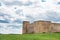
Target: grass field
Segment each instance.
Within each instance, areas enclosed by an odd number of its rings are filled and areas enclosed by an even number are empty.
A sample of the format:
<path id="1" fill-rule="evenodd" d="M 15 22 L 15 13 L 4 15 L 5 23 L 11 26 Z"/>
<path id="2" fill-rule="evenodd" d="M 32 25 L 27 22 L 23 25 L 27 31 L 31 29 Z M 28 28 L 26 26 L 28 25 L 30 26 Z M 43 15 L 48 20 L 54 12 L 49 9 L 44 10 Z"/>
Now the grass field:
<path id="1" fill-rule="evenodd" d="M 60 33 L 44 33 L 40 34 L 21 34 L 23 35 L 19 34 L 0 34 L 0 40 L 60 40 Z"/>

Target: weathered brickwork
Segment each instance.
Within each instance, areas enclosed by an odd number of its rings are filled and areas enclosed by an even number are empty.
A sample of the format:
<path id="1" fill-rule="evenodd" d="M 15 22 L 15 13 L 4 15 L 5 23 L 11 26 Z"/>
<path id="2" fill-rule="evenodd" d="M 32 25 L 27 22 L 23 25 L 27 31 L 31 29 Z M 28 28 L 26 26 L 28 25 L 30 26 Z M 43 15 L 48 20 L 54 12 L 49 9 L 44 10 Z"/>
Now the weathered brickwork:
<path id="1" fill-rule="evenodd" d="M 29 21 L 24 21 L 23 24 L 23 34 L 28 33 L 43 33 L 56 32 L 60 32 L 60 23 L 52 23 L 49 21 L 45 21 L 42 20 L 38 21 L 34 21 L 33 23 L 29 23 Z"/>

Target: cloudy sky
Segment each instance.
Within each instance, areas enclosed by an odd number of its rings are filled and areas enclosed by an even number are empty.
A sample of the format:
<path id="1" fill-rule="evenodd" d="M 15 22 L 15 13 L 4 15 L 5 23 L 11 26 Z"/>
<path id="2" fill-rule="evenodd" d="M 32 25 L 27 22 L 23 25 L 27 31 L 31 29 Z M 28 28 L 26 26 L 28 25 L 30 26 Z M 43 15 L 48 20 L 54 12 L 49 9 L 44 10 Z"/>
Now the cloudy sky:
<path id="1" fill-rule="evenodd" d="M 4 33 L 2 34 L 6 33 L 5 34 L 11 33 L 15 33 L 18 34 L 16 33 L 21 34 L 22 32 L 22 22 L 24 21 L 28 21 L 32 22 L 36 20 L 45 20 L 49 21 L 56 22 L 60 23 L 60 0 L 0 0 L 0 33 Z"/>

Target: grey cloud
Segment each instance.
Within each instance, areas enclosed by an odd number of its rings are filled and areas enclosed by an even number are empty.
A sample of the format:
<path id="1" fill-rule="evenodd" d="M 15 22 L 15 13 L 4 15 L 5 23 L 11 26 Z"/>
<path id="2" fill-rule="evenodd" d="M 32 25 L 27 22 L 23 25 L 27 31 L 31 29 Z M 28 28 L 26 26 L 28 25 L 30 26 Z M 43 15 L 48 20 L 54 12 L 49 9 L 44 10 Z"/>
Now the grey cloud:
<path id="1" fill-rule="evenodd" d="M 12 2 L 4 2 L 4 4 L 10 6 L 14 5 L 25 6 L 29 6 L 33 4 L 35 4 L 30 1 L 24 3 L 20 1 L 14 1 Z"/>

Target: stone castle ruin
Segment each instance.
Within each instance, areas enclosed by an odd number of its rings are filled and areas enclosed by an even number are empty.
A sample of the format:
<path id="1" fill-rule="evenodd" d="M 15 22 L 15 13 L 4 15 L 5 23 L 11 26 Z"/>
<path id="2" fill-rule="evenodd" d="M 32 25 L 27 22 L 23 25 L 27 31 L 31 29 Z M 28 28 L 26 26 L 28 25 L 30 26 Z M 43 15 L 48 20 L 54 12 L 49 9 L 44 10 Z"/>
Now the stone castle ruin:
<path id="1" fill-rule="evenodd" d="M 24 21 L 23 24 L 23 34 L 28 33 L 47 33 L 51 32 L 49 33 L 54 32 L 60 32 L 60 23 L 53 23 L 49 21 L 46 21 L 41 20 L 37 21 L 32 22 L 34 23 L 29 23 L 29 21 Z"/>

